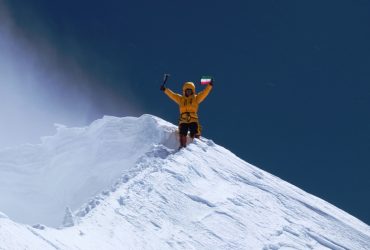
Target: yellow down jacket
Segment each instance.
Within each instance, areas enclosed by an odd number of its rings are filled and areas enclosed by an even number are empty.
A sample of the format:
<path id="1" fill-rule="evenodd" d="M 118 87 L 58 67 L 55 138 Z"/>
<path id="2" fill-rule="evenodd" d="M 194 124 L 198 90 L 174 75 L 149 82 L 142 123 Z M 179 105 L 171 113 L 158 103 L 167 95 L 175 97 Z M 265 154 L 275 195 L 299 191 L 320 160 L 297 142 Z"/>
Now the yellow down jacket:
<path id="1" fill-rule="evenodd" d="M 178 94 L 173 92 L 167 88 L 165 90 L 165 94 L 175 102 L 179 105 L 180 116 L 179 123 L 185 123 L 198 122 L 198 117 L 197 113 L 199 104 L 205 99 L 212 89 L 212 85 L 208 85 L 205 89 L 197 94 L 196 95 L 195 86 L 192 82 L 186 82 L 183 86 L 183 95 Z M 193 89 L 193 95 L 186 97 L 185 92 L 186 89 Z"/>

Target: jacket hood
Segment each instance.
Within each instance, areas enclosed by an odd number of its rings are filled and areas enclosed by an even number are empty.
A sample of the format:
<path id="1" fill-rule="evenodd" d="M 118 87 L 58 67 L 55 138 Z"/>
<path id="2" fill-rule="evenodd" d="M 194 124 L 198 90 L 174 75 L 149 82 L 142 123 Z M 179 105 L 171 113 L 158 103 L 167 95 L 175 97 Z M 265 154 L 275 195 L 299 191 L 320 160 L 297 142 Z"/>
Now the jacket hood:
<path id="1" fill-rule="evenodd" d="M 195 87 L 194 83 L 192 82 L 185 82 L 183 86 L 183 95 L 185 95 L 185 90 L 190 88 L 191 89 L 193 90 L 193 94 L 196 94 Z"/>

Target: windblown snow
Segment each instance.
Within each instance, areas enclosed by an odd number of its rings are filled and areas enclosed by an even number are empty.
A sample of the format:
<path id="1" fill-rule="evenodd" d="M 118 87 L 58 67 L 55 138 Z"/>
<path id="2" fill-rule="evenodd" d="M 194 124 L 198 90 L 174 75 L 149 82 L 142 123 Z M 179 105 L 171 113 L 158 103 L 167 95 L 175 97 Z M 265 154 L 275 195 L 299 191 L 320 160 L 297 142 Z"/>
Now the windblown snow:
<path id="1" fill-rule="evenodd" d="M 43 138 L 40 145 L 24 145 L 0 150 L 0 250 L 35 249 L 100 249 L 108 250 L 127 249 L 296 249 L 370 249 L 370 227 L 354 217 L 326 202 L 242 160 L 226 149 L 205 138 L 195 140 L 185 149 L 177 151 L 176 126 L 151 115 L 144 115 L 140 117 L 105 117 L 84 128 L 67 128 L 58 124 L 56 135 Z"/>

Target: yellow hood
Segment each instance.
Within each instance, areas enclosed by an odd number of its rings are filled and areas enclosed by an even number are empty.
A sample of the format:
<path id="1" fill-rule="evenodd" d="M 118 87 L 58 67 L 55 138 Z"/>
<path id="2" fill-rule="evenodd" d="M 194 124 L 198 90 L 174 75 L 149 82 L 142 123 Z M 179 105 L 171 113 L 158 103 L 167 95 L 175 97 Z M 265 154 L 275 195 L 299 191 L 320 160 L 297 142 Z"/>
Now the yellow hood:
<path id="1" fill-rule="evenodd" d="M 183 86 L 183 95 L 185 95 L 185 90 L 188 89 L 192 89 L 193 91 L 194 96 L 196 94 L 195 87 L 194 83 L 192 82 L 185 82 Z"/>

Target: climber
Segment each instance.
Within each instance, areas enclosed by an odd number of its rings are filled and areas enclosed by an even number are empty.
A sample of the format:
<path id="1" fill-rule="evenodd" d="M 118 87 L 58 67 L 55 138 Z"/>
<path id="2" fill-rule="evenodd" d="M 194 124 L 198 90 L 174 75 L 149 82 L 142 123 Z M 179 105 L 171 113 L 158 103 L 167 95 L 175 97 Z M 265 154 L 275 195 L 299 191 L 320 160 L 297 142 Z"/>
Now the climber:
<path id="1" fill-rule="evenodd" d="M 173 92 L 169 89 L 162 85 L 160 89 L 171 99 L 179 105 L 180 114 L 179 123 L 180 145 L 179 149 L 186 147 L 188 130 L 190 132 L 190 136 L 192 139 L 200 137 L 201 133 L 201 128 L 198 117 L 197 113 L 198 109 L 198 105 L 205 99 L 213 87 L 213 80 L 210 78 L 207 87 L 196 95 L 194 83 L 190 82 L 185 82 L 183 86 L 183 95 L 178 94 Z"/>

